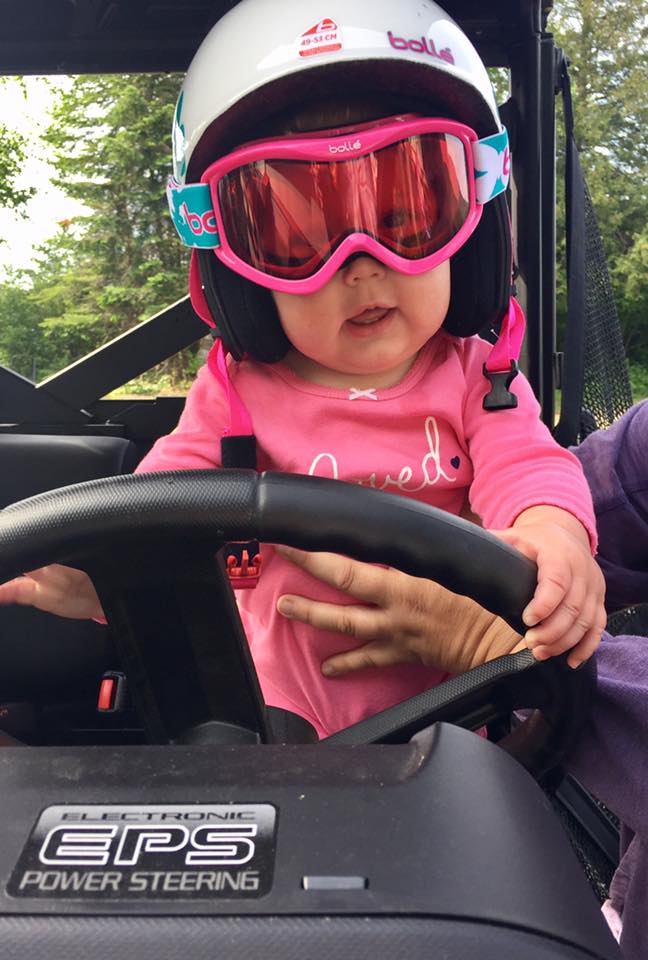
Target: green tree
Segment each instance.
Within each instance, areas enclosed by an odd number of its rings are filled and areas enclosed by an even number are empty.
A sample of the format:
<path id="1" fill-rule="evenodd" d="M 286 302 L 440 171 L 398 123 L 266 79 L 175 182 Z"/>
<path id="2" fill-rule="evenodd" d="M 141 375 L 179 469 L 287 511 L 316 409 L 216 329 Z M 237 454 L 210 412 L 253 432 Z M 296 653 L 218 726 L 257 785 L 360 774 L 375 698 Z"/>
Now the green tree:
<path id="1" fill-rule="evenodd" d="M 27 147 L 24 137 L 0 122 L 0 208 L 8 208 L 20 211 L 35 192 L 35 188 L 29 187 L 17 187 L 16 182 L 24 166 L 27 151 Z M 6 85 L 6 80 L 0 77 L 0 96 L 3 95 L 2 87 Z"/>
<path id="2" fill-rule="evenodd" d="M 48 344 L 40 328 L 43 312 L 34 301 L 31 289 L 23 283 L 24 277 L 17 273 L 10 276 L 7 281 L 0 286 L 0 363 L 28 378 L 37 380 L 51 372 L 52 362 Z"/>
<path id="3" fill-rule="evenodd" d="M 0 124 L 0 207 L 14 209 L 20 211 L 35 192 L 35 188 L 31 187 L 20 188 L 15 183 L 24 165 L 26 153 L 26 147 L 24 139 L 17 133 L 8 129 L 5 125 Z"/>
<path id="4" fill-rule="evenodd" d="M 599 223 L 629 353 L 648 362 L 648 272 L 640 270 L 645 251 L 645 228 L 648 212 L 648 144 L 645 133 L 648 117 L 648 86 L 646 82 L 646 51 L 648 43 L 648 0 L 557 0 L 549 20 L 549 27 L 570 61 L 576 137 L 584 170 Z M 559 272 L 559 315 L 565 312 L 565 273 Z M 559 237 L 564 227 L 564 204 L 559 200 Z"/>
<path id="5" fill-rule="evenodd" d="M 187 260 L 170 219 L 165 198 L 166 179 L 170 168 L 170 132 L 174 104 L 179 86 L 177 76 L 159 75 L 79 76 L 70 90 L 61 92 L 45 137 L 54 152 L 55 183 L 70 196 L 81 201 L 89 213 L 62 225 L 58 235 L 41 249 L 40 267 L 34 279 L 34 294 L 46 313 L 41 325 L 45 336 L 59 344 L 61 359 L 71 360 L 122 332 L 183 296 L 186 290 Z M 186 357 L 168 363 L 168 372 L 180 376 L 186 363 Z"/>
<path id="6" fill-rule="evenodd" d="M 642 231 L 635 237 L 634 242 L 623 262 L 624 270 L 623 276 L 617 279 L 621 292 L 620 298 L 625 319 L 626 337 L 630 353 L 636 353 L 646 366 L 648 359 L 646 350 L 648 311 L 648 226 L 645 225 Z"/>

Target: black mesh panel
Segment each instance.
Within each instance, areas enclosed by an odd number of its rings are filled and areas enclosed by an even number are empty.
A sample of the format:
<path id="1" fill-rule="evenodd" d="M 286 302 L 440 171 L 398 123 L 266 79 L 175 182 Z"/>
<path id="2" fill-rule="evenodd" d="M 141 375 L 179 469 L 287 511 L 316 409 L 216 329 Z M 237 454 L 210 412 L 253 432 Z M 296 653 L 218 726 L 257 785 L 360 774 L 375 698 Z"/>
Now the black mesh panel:
<path id="1" fill-rule="evenodd" d="M 585 300 L 583 414 L 581 429 L 581 439 L 595 429 L 607 427 L 631 406 L 632 400 L 628 369 L 615 302 L 600 234 L 587 184 L 583 182 L 585 217 Z"/>

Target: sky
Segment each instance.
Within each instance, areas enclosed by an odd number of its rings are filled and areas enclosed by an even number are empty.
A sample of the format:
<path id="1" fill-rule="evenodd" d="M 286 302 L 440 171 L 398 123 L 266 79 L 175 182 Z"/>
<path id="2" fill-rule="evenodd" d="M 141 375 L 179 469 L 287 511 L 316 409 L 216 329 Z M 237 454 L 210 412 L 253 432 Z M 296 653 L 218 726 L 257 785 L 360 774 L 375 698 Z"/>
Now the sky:
<path id="1" fill-rule="evenodd" d="M 70 83 L 67 78 L 24 77 L 24 87 L 16 79 L 10 78 L 0 88 L 0 124 L 20 132 L 29 138 L 28 159 L 18 182 L 19 186 L 37 186 L 37 193 L 27 206 L 27 217 L 22 217 L 7 209 L 0 209 L 0 236 L 6 241 L 0 245 L 0 281 L 5 274 L 6 268 L 27 268 L 33 263 L 36 246 L 53 235 L 57 228 L 57 222 L 74 216 L 83 209 L 78 202 L 68 198 L 50 183 L 52 171 L 46 159 L 46 147 L 38 138 L 48 123 L 49 108 L 53 98 L 52 85 Z"/>

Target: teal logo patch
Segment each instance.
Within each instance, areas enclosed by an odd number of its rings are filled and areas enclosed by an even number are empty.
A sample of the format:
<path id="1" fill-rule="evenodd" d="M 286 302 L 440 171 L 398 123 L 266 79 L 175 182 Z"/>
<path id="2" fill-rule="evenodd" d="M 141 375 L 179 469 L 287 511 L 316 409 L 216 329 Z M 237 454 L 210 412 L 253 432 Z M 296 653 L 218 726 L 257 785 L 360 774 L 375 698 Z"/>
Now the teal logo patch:
<path id="1" fill-rule="evenodd" d="M 182 243 L 189 247 L 210 249 L 220 246 L 215 215 L 211 200 L 210 190 L 208 184 L 194 184 L 183 186 L 173 178 L 169 178 L 167 197 L 171 216 Z"/>
<path id="2" fill-rule="evenodd" d="M 473 151 L 476 186 L 476 197 L 478 202 L 483 204 L 506 190 L 508 184 L 510 171 L 510 154 L 507 130 L 503 127 L 501 132 L 473 143 Z"/>

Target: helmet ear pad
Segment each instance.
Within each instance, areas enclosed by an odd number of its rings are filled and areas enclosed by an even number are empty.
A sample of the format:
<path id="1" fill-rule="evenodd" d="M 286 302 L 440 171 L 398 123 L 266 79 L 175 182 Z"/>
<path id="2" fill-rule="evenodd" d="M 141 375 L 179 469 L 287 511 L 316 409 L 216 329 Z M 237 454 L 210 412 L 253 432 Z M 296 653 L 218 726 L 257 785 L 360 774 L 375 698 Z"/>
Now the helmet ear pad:
<path id="1" fill-rule="evenodd" d="M 200 250 L 198 254 L 199 269 L 206 300 L 226 350 L 238 361 L 246 354 L 259 362 L 272 363 L 282 360 L 290 348 L 290 343 L 281 326 L 279 315 L 270 291 L 241 277 L 222 263 L 211 250 Z"/>
<path id="2" fill-rule="evenodd" d="M 485 204 L 480 222 L 471 236 L 451 259 L 451 291 L 450 306 L 442 328 L 456 336 L 467 337 L 489 329 L 499 329 L 500 322 L 508 310 L 512 275 L 512 249 L 509 212 L 504 193 Z"/>

